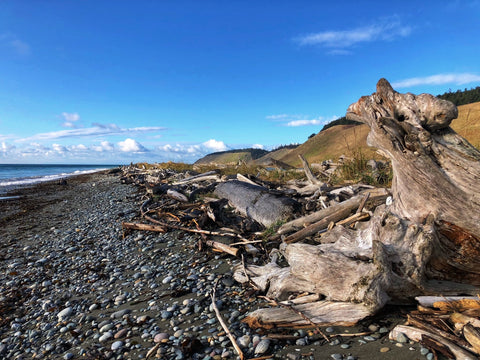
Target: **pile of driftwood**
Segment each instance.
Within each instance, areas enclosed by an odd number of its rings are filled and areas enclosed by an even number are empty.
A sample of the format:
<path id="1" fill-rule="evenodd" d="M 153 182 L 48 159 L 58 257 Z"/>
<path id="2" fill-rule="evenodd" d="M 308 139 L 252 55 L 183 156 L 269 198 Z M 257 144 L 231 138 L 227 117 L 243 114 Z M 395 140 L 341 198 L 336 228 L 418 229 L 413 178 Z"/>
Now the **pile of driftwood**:
<path id="1" fill-rule="evenodd" d="M 407 321 L 405 325 L 397 325 L 390 333 L 390 339 L 395 340 L 402 334 L 406 335 L 409 339 L 419 342 L 423 345 L 431 350 L 435 355 L 438 353 L 443 355 L 450 359 L 459 359 L 472 360 L 477 359 L 480 354 L 480 303 L 480 297 L 441 297 L 424 296 L 416 298 L 419 304 L 417 310 L 410 312 L 407 316 Z"/>
<path id="2" fill-rule="evenodd" d="M 330 325 L 351 325 L 366 317 L 374 314 L 386 304 L 412 304 L 413 298 L 421 296 L 474 296 L 479 293 L 480 277 L 480 152 L 452 130 L 448 125 L 457 115 L 457 108 L 451 103 L 427 94 L 398 94 L 385 79 L 381 79 L 374 94 L 364 97 L 348 108 L 347 117 L 367 124 L 370 128 L 368 142 L 392 161 L 393 183 L 389 190 L 360 185 L 353 185 L 335 189 L 315 177 L 304 159 L 305 181 L 294 181 L 281 185 L 268 183 L 252 176 L 221 177 L 217 172 L 198 174 L 180 174 L 166 170 L 142 171 L 125 168 L 125 182 L 135 182 L 145 187 L 148 198 L 141 207 L 143 223 L 123 223 L 124 228 L 160 231 L 175 229 L 200 233 L 203 237 L 202 243 L 235 256 L 245 253 L 264 254 L 265 264 L 261 266 L 247 261 L 236 265 L 234 276 L 237 281 L 248 284 L 264 292 L 274 307 L 262 308 L 251 313 L 244 319 L 252 328 L 306 327 Z M 401 332 L 416 341 L 423 341 L 425 345 L 450 357 L 470 359 L 479 352 L 475 341 L 478 323 L 477 314 L 461 312 L 453 302 L 451 309 L 430 310 L 424 305 L 408 317 L 408 325 L 396 328 L 391 336 Z M 462 349 L 451 348 L 449 341 Z M 457 338 L 461 331 L 465 340 Z"/>

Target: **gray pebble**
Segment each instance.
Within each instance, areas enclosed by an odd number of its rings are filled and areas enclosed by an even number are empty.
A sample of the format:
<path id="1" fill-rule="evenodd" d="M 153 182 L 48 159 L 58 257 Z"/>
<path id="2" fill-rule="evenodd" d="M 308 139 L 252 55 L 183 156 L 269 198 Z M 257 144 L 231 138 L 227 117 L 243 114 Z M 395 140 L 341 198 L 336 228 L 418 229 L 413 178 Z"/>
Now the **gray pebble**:
<path id="1" fill-rule="evenodd" d="M 64 320 L 64 319 L 69 317 L 72 313 L 73 311 L 72 307 L 67 307 L 58 313 L 57 316 L 60 321 Z"/>
<path id="2" fill-rule="evenodd" d="M 124 344 L 123 341 L 118 340 L 113 343 L 112 342 L 111 349 L 113 351 L 115 351 L 123 347 Z"/>
<path id="3" fill-rule="evenodd" d="M 408 338 L 405 334 L 400 332 L 400 334 L 399 332 L 396 338 L 396 341 L 400 343 L 406 343 L 408 342 Z"/>
<path id="4" fill-rule="evenodd" d="M 263 354 L 267 352 L 269 348 L 270 344 L 270 340 L 268 339 L 262 339 L 257 345 L 254 350 L 255 354 Z"/>

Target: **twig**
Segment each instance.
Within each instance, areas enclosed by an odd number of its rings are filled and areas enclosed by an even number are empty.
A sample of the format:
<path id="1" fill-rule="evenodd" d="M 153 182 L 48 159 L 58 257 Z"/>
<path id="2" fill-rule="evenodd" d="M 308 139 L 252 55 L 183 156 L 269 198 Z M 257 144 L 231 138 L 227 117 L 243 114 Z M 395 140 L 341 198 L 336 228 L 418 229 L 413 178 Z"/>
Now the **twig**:
<path id="1" fill-rule="evenodd" d="M 214 310 L 218 320 L 222 327 L 232 343 L 232 344 L 240 358 L 240 360 L 244 360 L 244 355 L 237 343 L 234 336 L 233 336 L 225 323 L 217 306 L 216 305 L 215 297 L 216 291 L 216 287 L 218 282 L 218 278 L 214 283 L 213 290 L 211 296 L 212 302 L 212 306 Z"/>
<path id="2" fill-rule="evenodd" d="M 359 206 L 356 212 L 358 214 L 362 212 L 364 207 L 370 196 L 370 192 L 367 192 L 362 200 L 362 201 Z"/>
<path id="3" fill-rule="evenodd" d="M 265 240 L 244 240 L 246 241 L 238 242 L 230 244 L 230 246 L 243 245 L 251 244 L 256 243 L 260 243 L 264 241 Z"/>
<path id="4" fill-rule="evenodd" d="M 188 228 L 183 226 L 176 225 L 162 222 L 155 219 L 147 215 L 144 215 L 144 218 L 156 224 L 170 228 L 189 232 L 214 236 L 222 236 L 233 237 L 238 238 L 242 240 L 249 241 L 237 234 L 231 233 L 224 233 L 212 231 L 197 229 Z"/>
<path id="5" fill-rule="evenodd" d="M 162 233 L 166 232 L 165 226 L 161 225 L 156 225 L 146 224 L 136 223 L 122 222 L 122 228 L 127 229 L 140 230 L 149 231 L 162 232 Z"/>
<path id="6" fill-rule="evenodd" d="M 146 355 L 146 359 L 147 359 L 151 356 L 156 352 L 160 345 L 158 342 L 157 344 L 150 349 L 147 353 Z"/>

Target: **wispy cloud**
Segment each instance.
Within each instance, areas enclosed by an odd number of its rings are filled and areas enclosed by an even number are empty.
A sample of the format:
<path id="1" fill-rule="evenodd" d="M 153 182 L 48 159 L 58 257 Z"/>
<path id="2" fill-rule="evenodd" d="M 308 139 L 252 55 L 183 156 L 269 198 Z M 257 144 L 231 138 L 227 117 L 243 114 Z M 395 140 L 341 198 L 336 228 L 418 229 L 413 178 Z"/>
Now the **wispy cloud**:
<path id="1" fill-rule="evenodd" d="M 462 73 L 458 74 L 440 74 L 424 77 L 415 77 L 402 80 L 392 83 L 393 88 L 402 88 L 418 86 L 425 85 L 439 85 L 450 84 L 461 85 L 470 83 L 475 82 L 480 82 L 480 76 L 475 74 L 467 73 Z"/>
<path id="2" fill-rule="evenodd" d="M 0 34 L 0 46 L 8 49 L 9 50 L 14 52 L 14 54 L 21 56 L 28 56 L 31 51 L 30 47 L 27 43 L 20 39 L 15 35 L 9 32 Z"/>
<path id="3" fill-rule="evenodd" d="M 126 128 L 122 128 L 114 124 L 110 124 L 106 125 L 102 124 L 94 124 L 94 127 L 63 130 L 37 134 L 30 137 L 16 140 L 20 142 L 46 140 L 53 140 L 65 138 L 71 138 L 90 137 L 112 135 L 131 134 L 135 133 L 156 132 L 165 130 L 165 127 L 144 127 Z"/>
<path id="4" fill-rule="evenodd" d="M 357 44 L 376 41 L 391 41 L 395 39 L 408 36 L 412 31 L 412 27 L 402 24 L 397 17 L 391 17 L 377 22 L 368 26 L 360 27 L 348 30 L 327 30 L 298 37 L 294 40 L 299 44 L 303 46 L 313 45 L 320 46 L 330 49 L 330 53 L 335 54 L 346 54 L 350 53 L 347 49 Z"/>
<path id="5" fill-rule="evenodd" d="M 278 115 L 270 115 L 265 118 L 272 120 L 282 122 L 281 126 L 294 127 L 320 125 L 325 124 L 338 118 L 337 116 L 333 116 L 328 118 L 321 116 L 314 118 L 310 118 L 310 120 L 307 116 L 299 115 L 295 115 L 282 114 Z"/>
<path id="6" fill-rule="evenodd" d="M 298 120 L 288 121 L 290 122 L 286 123 L 286 126 L 291 127 L 295 127 L 313 125 L 320 125 L 325 121 L 323 120 L 317 119 L 313 119 L 311 120 Z"/>

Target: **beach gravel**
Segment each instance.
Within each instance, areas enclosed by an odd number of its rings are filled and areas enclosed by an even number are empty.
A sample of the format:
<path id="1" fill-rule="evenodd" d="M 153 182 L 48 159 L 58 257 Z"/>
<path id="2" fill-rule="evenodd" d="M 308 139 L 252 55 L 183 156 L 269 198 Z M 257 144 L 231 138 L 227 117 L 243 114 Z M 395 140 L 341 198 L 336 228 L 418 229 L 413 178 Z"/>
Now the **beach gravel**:
<path id="1" fill-rule="evenodd" d="M 208 249 L 199 251 L 196 245 L 199 239 L 196 235 L 181 232 L 159 233 L 131 231 L 122 231 L 121 221 L 139 221 L 139 207 L 146 198 L 135 186 L 121 184 L 118 177 L 104 172 L 71 178 L 65 183 L 45 183 L 32 188 L 16 190 L 11 194 L 22 198 L 0 202 L 0 355 L 2 359 L 144 359 L 152 348 L 152 358 L 171 359 L 237 359 L 235 349 L 215 316 L 210 296 L 215 283 L 217 306 L 247 358 L 269 355 L 277 359 L 329 359 L 333 355 L 358 359 L 406 359 L 407 349 L 394 346 L 385 354 L 379 350 L 390 344 L 387 334 L 378 332 L 361 345 L 353 338 L 348 338 L 349 347 L 328 346 L 323 337 L 299 329 L 296 340 L 281 341 L 268 338 L 268 333 L 254 331 L 241 322 L 247 312 L 259 306 L 259 298 L 250 290 L 233 281 L 231 270 L 236 259 L 228 255 L 215 253 Z M 344 329 L 331 329 L 326 332 L 331 336 Z M 370 330 L 385 329 L 385 324 L 372 326 Z"/>

